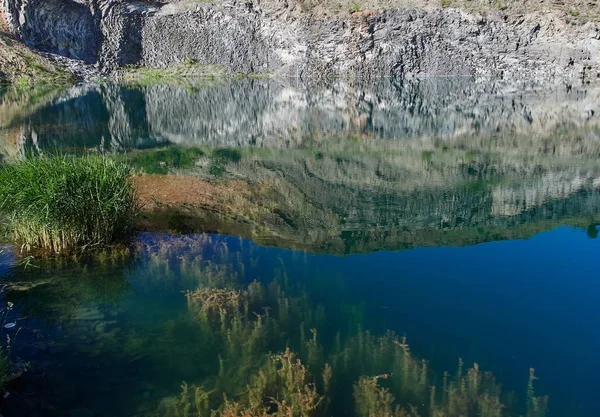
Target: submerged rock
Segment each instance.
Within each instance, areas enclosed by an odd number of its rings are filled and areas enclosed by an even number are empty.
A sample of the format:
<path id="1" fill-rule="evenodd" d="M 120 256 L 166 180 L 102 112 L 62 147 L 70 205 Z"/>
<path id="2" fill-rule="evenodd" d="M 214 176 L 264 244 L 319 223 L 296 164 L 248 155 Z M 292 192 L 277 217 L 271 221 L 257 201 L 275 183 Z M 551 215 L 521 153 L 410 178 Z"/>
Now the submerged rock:
<path id="1" fill-rule="evenodd" d="M 79 320 L 92 321 L 99 320 L 103 320 L 105 316 L 104 315 L 103 313 L 94 308 L 87 310 L 83 310 L 78 313 L 77 312 L 76 319 Z"/>

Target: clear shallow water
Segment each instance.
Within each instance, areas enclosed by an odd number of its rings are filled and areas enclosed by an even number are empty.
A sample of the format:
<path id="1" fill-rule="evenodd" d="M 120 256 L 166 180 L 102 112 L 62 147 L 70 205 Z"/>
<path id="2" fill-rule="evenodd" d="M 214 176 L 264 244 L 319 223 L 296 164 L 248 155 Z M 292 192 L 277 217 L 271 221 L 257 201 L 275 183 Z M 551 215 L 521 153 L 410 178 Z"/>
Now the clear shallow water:
<path id="1" fill-rule="evenodd" d="M 9 291 L 5 298 L 17 306 L 10 315 L 22 329 L 13 346 L 14 355 L 31 361 L 34 374 L 43 373 L 43 383 L 35 387 L 44 407 L 51 404 L 61 410 L 88 409 L 100 415 L 129 416 L 153 409 L 161 397 L 177 395 L 182 381 L 201 384 L 217 371 L 218 352 L 207 355 L 207 341 L 201 338 L 182 291 L 195 289 L 209 275 L 227 274 L 242 285 L 256 279 L 267 284 L 276 276 L 291 288 L 300 284 L 312 306 L 322 305 L 328 320 L 319 322 L 320 341 L 328 346 L 337 332 L 350 332 L 359 325 L 378 335 L 389 329 L 408 336 L 413 353 L 428 359 L 437 372 L 455 369 L 458 356 L 469 362 L 478 361 L 484 369 L 493 371 L 507 390 L 515 390 L 523 399 L 529 367 L 534 367 L 540 379 L 536 390 L 550 396 L 550 415 L 594 416 L 600 409 L 595 393 L 600 363 L 596 354 L 600 346 L 600 338 L 595 328 L 598 315 L 597 257 L 600 241 L 590 238 L 584 230 L 563 227 L 523 240 L 490 243 L 469 247 L 443 247 L 345 256 L 313 255 L 282 249 L 262 247 L 245 240 L 225 236 L 183 237 L 147 234 L 140 236 L 140 253 L 135 259 L 101 265 L 97 263 L 42 269 L 16 267 L 4 273 L 5 282 L 20 282 L 20 286 L 38 284 L 27 291 Z M 288 334 L 292 347 L 298 334 Z"/>
<path id="2" fill-rule="evenodd" d="M 227 383 L 224 391 L 231 397 L 243 389 L 268 352 L 292 348 L 309 363 L 311 328 L 316 329 L 325 360 L 334 364 L 338 345 L 352 344 L 358 333 L 371 349 L 366 332 L 380 336 L 389 329 L 407 337 L 413 354 L 429 361 L 430 383 L 441 386 L 443 371 L 455 372 L 459 357 L 493 372 L 506 390 L 517 394 L 514 410 L 523 412 L 529 367 L 537 369 L 536 394 L 549 394 L 549 416 L 600 416 L 600 404 L 597 399 L 600 339 L 596 324 L 600 312 L 597 259 L 600 218 L 600 92 L 595 87 L 540 90 L 527 86 L 475 83 L 470 80 L 381 81 L 369 86 L 354 86 L 341 82 L 319 87 L 260 80 L 240 80 L 213 86 L 183 85 L 122 86 L 111 84 L 91 84 L 33 97 L 5 93 L 0 101 L 0 160 L 18 158 L 27 153 L 99 151 L 122 152 L 140 172 L 197 177 L 213 185 L 243 183 L 248 196 L 233 212 L 192 210 L 167 220 L 167 229 L 191 234 L 185 237 L 147 233 L 140 235 L 134 255 L 115 259 L 49 263 L 16 261 L 8 248 L 0 254 L 0 274 L 7 285 L 1 296 L 15 305 L 6 320 L 18 323 L 10 337 L 14 356 L 30 363 L 31 369 L 11 391 L 14 395 L 3 404 L 3 415 L 113 416 L 156 415 L 166 398 L 178 396 L 182 381 L 211 388 L 222 377 Z M 235 288 L 245 292 L 254 279 L 271 290 L 253 312 L 264 315 L 267 305 L 275 318 L 259 345 L 233 348 L 220 340 L 225 331 L 202 328 L 194 302 L 189 305 L 183 292 L 200 288 Z M 363 352 L 334 367 L 334 390 L 328 415 L 352 415 L 352 384 L 361 376 L 396 372 L 391 363 Z M 282 315 L 281 300 L 291 303 L 289 316 Z M 224 233 L 207 236 L 192 233 L 197 230 Z M 395 388 L 394 376 L 383 385 Z M 400 401 L 407 393 L 393 392 Z"/>

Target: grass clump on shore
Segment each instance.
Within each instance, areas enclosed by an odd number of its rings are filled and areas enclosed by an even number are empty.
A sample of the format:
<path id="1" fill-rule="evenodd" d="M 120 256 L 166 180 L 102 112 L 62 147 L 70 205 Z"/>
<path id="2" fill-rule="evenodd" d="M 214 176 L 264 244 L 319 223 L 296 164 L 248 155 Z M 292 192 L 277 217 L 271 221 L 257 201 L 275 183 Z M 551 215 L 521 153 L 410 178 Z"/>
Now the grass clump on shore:
<path id="1" fill-rule="evenodd" d="M 15 243 L 21 245 L 24 250 L 36 249 L 51 250 L 55 252 L 107 245 L 125 238 L 132 232 L 136 215 L 138 210 L 133 187 L 130 181 L 130 170 L 127 165 L 103 156 L 92 155 L 83 157 L 65 156 L 51 156 L 29 159 L 10 165 L 0 167 L 0 210 L 6 217 L 10 236 Z"/>

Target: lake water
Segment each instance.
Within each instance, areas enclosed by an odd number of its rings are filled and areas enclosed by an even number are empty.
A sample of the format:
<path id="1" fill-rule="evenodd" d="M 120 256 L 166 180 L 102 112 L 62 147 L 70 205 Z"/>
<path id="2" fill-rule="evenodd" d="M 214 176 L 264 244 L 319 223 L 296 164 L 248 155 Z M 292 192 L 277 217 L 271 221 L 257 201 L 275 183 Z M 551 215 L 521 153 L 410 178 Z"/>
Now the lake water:
<path id="1" fill-rule="evenodd" d="M 392 375 L 378 381 L 401 402 L 427 408 L 433 384 L 441 400 L 444 370 L 456 374 L 459 358 L 494 374 L 503 387 L 502 399 L 512 416 L 525 413 L 529 368 L 535 368 L 535 395 L 549 395 L 547 416 L 600 416 L 599 304 L 600 204 L 600 90 L 594 87 L 545 89 L 459 80 L 382 81 L 358 86 L 338 82 L 320 87 L 262 80 L 242 80 L 217 84 L 126 86 L 96 83 L 32 97 L 5 91 L 0 104 L 0 152 L 7 161 L 28 153 L 98 151 L 122 153 L 142 172 L 197 177 L 214 184 L 247 182 L 254 214 L 217 221 L 201 210 L 169 224 L 172 233 L 140 233 L 130 254 L 76 261 L 15 258 L 9 246 L 0 253 L 0 275 L 5 283 L 2 302 L 15 304 L 1 319 L 17 325 L 0 336 L 9 336 L 13 357 L 28 363 L 31 370 L 11 387 L 2 409 L 4 416 L 175 416 L 173 397 L 180 398 L 182 381 L 205 388 L 212 397 L 236 398 L 274 353 L 291 348 L 310 369 L 320 391 L 327 389 L 320 376 L 326 364 L 333 366 L 330 401 L 319 410 L 331 416 L 354 415 L 353 385 L 362 376 Z M 222 311 L 207 310 L 201 294 L 185 295 L 200 288 L 242 297 L 240 306 L 225 303 Z M 403 335 L 414 358 L 428 360 L 425 372 L 420 361 L 396 363 L 406 353 Z"/>

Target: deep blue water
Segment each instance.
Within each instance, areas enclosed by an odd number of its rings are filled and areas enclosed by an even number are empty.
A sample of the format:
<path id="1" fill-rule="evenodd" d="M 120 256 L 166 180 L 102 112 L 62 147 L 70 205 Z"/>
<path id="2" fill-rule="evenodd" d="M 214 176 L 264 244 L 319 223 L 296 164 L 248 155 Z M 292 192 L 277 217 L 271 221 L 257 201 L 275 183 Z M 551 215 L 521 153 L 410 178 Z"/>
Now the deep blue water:
<path id="1" fill-rule="evenodd" d="M 340 256 L 311 254 L 283 249 L 262 247 L 243 239 L 215 235 L 199 238 L 144 234 L 139 241 L 148 247 L 135 260 L 104 267 L 63 266 L 45 270 L 15 267 L 4 279 L 32 283 L 49 278 L 53 281 L 25 292 L 13 291 L 6 296 L 18 307 L 10 314 L 23 329 L 21 342 L 15 342 L 14 352 L 31 361 L 34 370 L 44 368 L 54 388 L 39 395 L 63 408 L 92 410 L 101 415 L 131 415 L 152 409 L 161 397 L 178 394 L 181 380 L 200 383 L 206 376 L 205 365 L 213 360 L 197 356 L 200 343 L 187 319 L 187 306 L 181 291 L 197 286 L 197 276 L 181 266 L 202 256 L 204 260 L 238 271 L 240 280 L 267 282 L 284 271 L 290 284 L 301 283 L 309 299 L 324 306 L 326 312 L 342 311 L 345 306 L 362 306 L 362 318 L 326 321 L 321 333 L 324 341 L 343 329 L 360 325 L 377 335 L 389 328 L 407 336 L 413 353 L 428 360 L 438 376 L 445 370 L 453 371 L 460 356 L 468 365 L 476 360 L 482 368 L 494 372 L 506 390 L 514 390 L 522 399 L 530 366 L 536 368 L 538 394 L 550 395 L 550 416 L 598 416 L 600 403 L 595 395 L 598 385 L 600 337 L 596 322 L 600 316 L 598 272 L 599 239 L 591 239 L 583 229 L 561 227 L 526 239 L 488 243 L 466 247 L 441 247 Z M 36 341 L 51 344 L 42 351 L 29 346 Z M 163 251 L 156 249 L 155 242 L 163 242 Z"/>
<path id="2" fill-rule="evenodd" d="M 540 376 L 539 389 L 551 396 L 551 411 L 561 410 L 569 415 L 599 415 L 600 403 L 595 395 L 598 385 L 600 334 L 595 328 L 600 312 L 600 286 L 598 264 L 600 245 L 598 240 L 589 238 L 582 230 L 561 227 L 553 231 L 539 234 L 528 240 L 496 242 L 461 248 L 423 248 L 402 252 L 383 252 L 367 255 L 351 255 L 343 258 L 317 257 L 313 259 L 322 273 L 342 274 L 351 296 L 365 301 L 373 312 L 376 325 L 391 327 L 407 334 L 417 352 L 445 368 L 460 355 L 466 362 L 479 361 L 483 368 L 493 370 L 499 380 L 514 387 L 523 382 L 528 367 L 534 367 Z"/>

